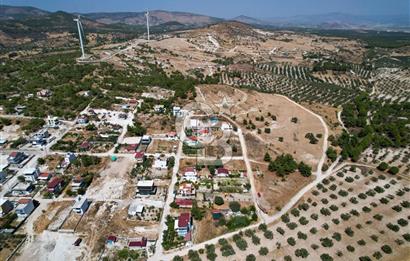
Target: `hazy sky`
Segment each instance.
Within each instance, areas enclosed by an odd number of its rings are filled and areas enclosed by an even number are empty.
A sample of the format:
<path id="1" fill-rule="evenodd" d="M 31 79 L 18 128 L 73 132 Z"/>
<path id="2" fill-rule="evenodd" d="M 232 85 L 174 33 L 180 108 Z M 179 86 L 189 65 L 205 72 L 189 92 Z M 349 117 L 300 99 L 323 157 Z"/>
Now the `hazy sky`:
<path id="1" fill-rule="evenodd" d="M 306 14 L 319 14 L 331 12 L 339 12 L 353 14 L 380 15 L 385 14 L 410 14 L 410 0 L 0 0 L 0 4 L 13 5 L 33 6 L 50 11 L 55 11 L 60 10 L 72 12 L 95 12 L 134 11 L 142 11 L 147 9 L 151 10 L 158 9 L 174 11 L 185 11 L 225 18 L 231 18 L 240 15 L 245 15 L 259 18 L 278 17 Z"/>

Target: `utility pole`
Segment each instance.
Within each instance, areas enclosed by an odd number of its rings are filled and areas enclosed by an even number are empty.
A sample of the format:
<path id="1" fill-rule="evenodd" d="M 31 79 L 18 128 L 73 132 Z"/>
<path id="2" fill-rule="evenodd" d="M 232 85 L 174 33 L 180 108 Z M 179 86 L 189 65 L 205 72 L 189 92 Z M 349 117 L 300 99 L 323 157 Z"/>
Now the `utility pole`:
<path id="1" fill-rule="evenodd" d="M 147 35 L 147 39 L 149 42 L 150 38 L 150 34 L 149 21 L 149 11 L 148 11 L 145 13 L 146 19 Z"/>

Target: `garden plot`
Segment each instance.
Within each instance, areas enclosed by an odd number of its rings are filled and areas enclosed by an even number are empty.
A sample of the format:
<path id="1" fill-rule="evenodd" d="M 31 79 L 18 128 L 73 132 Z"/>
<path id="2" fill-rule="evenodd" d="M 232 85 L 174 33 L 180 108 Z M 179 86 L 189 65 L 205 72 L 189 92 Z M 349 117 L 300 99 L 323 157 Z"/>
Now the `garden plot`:
<path id="1" fill-rule="evenodd" d="M 247 255 L 253 255 L 258 260 L 297 260 L 301 258 L 308 260 L 399 260 L 408 260 L 410 236 L 408 222 L 409 195 L 410 191 L 408 182 L 367 169 L 344 168 L 335 175 L 325 179 L 320 183 L 301 200 L 298 206 L 292 209 L 277 222 L 270 225 L 260 225 L 257 230 L 247 230 L 242 234 L 238 234 L 228 241 L 220 240 L 218 246 L 209 246 L 203 257 L 209 252 L 214 253 L 218 256 L 218 260 L 244 260 Z M 190 255 L 202 255 L 197 252 L 191 252 Z"/>
<path id="2" fill-rule="evenodd" d="M 132 185 L 131 179 L 129 175 L 134 163 L 132 159 L 128 158 L 120 158 L 116 161 L 108 163 L 110 164 L 104 170 L 99 173 L 98 177 L 94 178 L 93 181 L 87 191 L 86 196 L 87 198 L 95 200 L 100 200 L 121 199 L 125 197 L 123 196 L 129 195 L 129 191 L 134 189 Z"/>

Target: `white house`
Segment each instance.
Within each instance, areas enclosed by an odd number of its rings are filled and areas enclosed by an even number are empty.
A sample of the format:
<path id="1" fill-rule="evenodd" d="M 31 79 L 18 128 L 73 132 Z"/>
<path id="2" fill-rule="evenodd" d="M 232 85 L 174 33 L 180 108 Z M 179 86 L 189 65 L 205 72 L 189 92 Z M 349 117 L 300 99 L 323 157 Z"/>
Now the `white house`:
<path id="1" fill-rule="evenodd" d="M 75 200 L 75 202 L 72 208 L 73 211 L 79 214 L 83 215 L 87 210 L 90 204 L 86 197 L 78 196 L 77 196 Z"/>
<path id="2" fill-rule="evenodd" d="M 128 209 L 128 215 L 131 217 L 137 216 L 141 217 L 143 213 L 144 209 L 144 205 L 143 205 L 135 201 L 131 203 Z"/>
<path id="3" fill-rule="evenodd" d="M 10 212 L 14 207 L 12 203 L 8 200 L 6 199 L 0 198 L 0 217 L 2 217 Z"/>
<path id="4" fill-rule="evenodd" d="M 172 112 L 173 116 L 178 117 L 182 116 L 181 107 L 175 106 L 174 105 Z"/>
<path id="5" fill-rule="evenodd" d="M 25 181 L 34 183 L 36 182 L 38 177 L 40 173 L 39 169 L 37 168 L 28 168 L 24 170 L 23 173 L 25 180 Z"/>
<path id="6" fill-rule="evenodd" d="M 186 168 L 184 173 L 183 175 L 183 179 L 191 182 L 197 182 L 198 177 L 197 176 L 197 172 L 195 168 L 193 167 L 190 167 Z"/>
<path id="7" fill-rule="evenodd" d="M 29 183 L 18 183 L 12 188 L 12 192 L 11 192 L 13 196 L 25 196 L 30 195 L 30 193 L 34 190 L 35 186 L 33 184 Z"/>
<path id="8" fill-rule="evenodd" d="M 16 213 L 19 218 L 25 218 L 30 215 L 33 211 L 35 207 L 34 206 L 33 200 L 28 198 L 23 198 L 25 199 L 21 199 L 18 201 L 18 205 L 16 208 Z"/>
<path id="9" fill-rule="evenodd" d="M 221 125 L 221 130 L 224 131 L 231 131 L 233 128 L 231 124 L 226 122 L 223 122 Z"/>

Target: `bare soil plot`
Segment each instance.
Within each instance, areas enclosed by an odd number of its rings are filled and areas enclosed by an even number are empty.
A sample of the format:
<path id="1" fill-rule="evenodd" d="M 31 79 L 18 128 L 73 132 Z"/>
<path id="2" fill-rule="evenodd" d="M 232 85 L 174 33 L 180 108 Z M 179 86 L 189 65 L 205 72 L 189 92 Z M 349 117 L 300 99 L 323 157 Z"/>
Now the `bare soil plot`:
<path id="1" fill-rule="evenodd" d="M 134 163 L 132 159 L 126 158 L 118 158 L 118 160 L 113 162 L 109 162 L 108 166 L 104 170 L 99 173 L 98 177 L 94 178 L 90 186 L 87 190 L 86 195 L 89 198 L 96 200 L 123 199 L 125 195 L 129 195 L 129 190 L 133 188 L 127 185 L 133 184 L 131 178 L 129 174 L 132 168 Z"/>
<path id="2" fill-rule="evenodd" d="M 280 177 L 274 173 L 269 171 L 267 164 L 262 164 L 252 163 L 252 169 L 260 175 L 255 175 L 255 187 L 257 192 L 260 193 L 260 198 L 258 198 L 258 203 L 267 213 L 272 214 L 279 210 L 302 188 L 306 185 L 313 181 L 314 177 L 303 177 L 299 172 L 292 173 L 287 176 L 283 178 Z"/>
<path id="3" fill-rule="evenodd" d="M 336 135 L 340 134 L 342 131 L 342 129 L 338 121 L 337 116 L 338 109 L 330 106 L 317 103 L 312 103 L 302 102 L 301 105 L 302 105 L 310 110 L 315 113 L 319 115 L 323 118 L 330 130 L 331 134 Z"/>
<path id="4" fill-rule="evenodd" d="M 170 141 L 164 140 L 154 139 L 148 147 L 147 149 L 147 153 L 172 153 L 173 151 L 174 146 L 176 146 L 178 145 L 178 141 Z"/>
<path id="5" fill-rule="evenodd" d="M 73 205 L 73 201 L 57 201 L 49 204 L 47 210 L 42 213 L 38 218 L 38 219 L 34 221 L 33 228 L 35 233 L 40 234 L 45 230 L 47 229 L 50 224 L 56 220 L 63 210 L 69 208 Z"/>
<path id="6" fill-rule="evenodd" d="M 209 240 L 218 236 L 226 233 L 228 229 L 224 226 L 216 226 L 215 221 L 213 220 L 211 211 L 207 211 L 205 217 L 200 221 L 194 221 L 194 225 L 195 229 L 193 235 L 193 242 L 196 243 L 200 243 Z"/>
<path id="7" fill-rule="evenodd" d="M 282 96 L 257 92 L 248 90 L 238 90 L 228 86 L 222 85 L 205 85 L 199 87 L 200 92 L 199 97 L 204 97 L 206 102 L 213 108 L 222 108 L 221 111 L 228 113 L 235 118 L 236 123 L 243 129 L 246 134 L 245 138 L 247 143 L 249 156 L 253 159 L 258 161 L 262 160 L 268 146 L 276 154 L 288 153 L 293 155 L 298 161 L 304 161 L 315 168 L 322 153 L 322 148 L 323 138 L 318 138 L 318 144 L 310 144 L 309 139 L 304 137 L 308 133 L 323 135 L 324 129 L 319 119 Z M 251 133 L 254 137 L 250 136 Z"/>
<path id="8" fill-rule="evenodd" d="M 143 127 L 147 128 L 147 134 L 162 134 L 171 132 L 175 131 L 175 126 L 174 121 L 170 116 L 158 114 L 143 114 L 139 113 L 137 117 L 138 121 L 142 123 Z"/>

